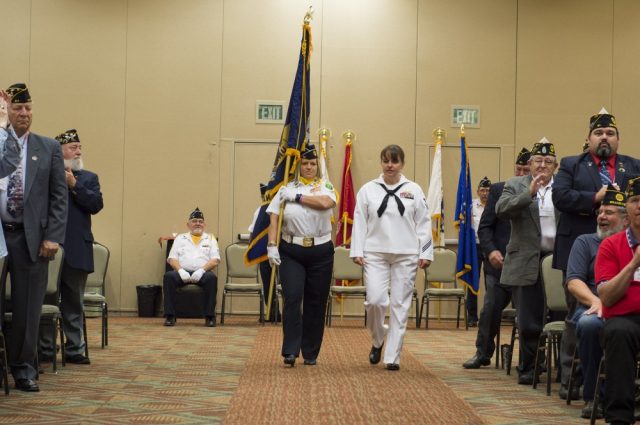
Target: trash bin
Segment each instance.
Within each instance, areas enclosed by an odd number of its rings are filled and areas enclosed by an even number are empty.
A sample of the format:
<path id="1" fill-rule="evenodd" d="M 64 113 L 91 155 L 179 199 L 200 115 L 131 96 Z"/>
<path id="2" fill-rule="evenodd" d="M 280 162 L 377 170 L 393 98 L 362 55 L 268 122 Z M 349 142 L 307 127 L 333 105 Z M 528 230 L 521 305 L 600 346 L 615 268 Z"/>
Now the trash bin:
<path id="1" fill-rule="evenodd" d="M 145 284 L 143 285 L 137 285 L 138 313 L 139 317 L 155 317 L 157 312 L 159 311 L 162 286 L 155 284 Z"/>

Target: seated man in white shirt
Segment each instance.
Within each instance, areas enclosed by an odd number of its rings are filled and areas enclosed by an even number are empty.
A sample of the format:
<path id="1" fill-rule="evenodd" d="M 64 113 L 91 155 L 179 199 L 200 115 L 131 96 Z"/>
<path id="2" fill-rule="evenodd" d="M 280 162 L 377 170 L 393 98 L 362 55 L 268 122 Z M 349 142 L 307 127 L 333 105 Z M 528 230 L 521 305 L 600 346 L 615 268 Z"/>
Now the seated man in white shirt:
<path id="1" fill-rule="evenodd" d="M 212 271 L 220 261 L 220 254 L 216 239 L 212 234 L 204 233 L 205 223 L 203 213 L 197 208 L 190 214 L 187 224 L 190 232 L 179 234 L 175 239 L 167 260 L 173 270 L 165 273 L 163 282 L 165 326 L 174 326 L 176 322 L 175 313 L 175 298 L 176 288 L 189 284 L 196 284 L 204 288 L 204 300 L 205 326 L 216 327 L 215 310 L 217 291 L 217 277 Z"/>

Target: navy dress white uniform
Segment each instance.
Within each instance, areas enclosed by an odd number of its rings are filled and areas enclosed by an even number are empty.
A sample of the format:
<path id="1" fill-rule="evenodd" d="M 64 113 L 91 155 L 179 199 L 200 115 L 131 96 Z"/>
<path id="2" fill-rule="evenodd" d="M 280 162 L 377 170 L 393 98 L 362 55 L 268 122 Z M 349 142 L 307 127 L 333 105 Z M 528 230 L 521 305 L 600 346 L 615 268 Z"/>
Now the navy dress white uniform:
<path id="1" fill-rule="evenodd" d="M 220 261 L 219 248 L 216 239 L 213 235 L 204 232 L 204 217 L 201 211 L 197 208 L 190 215 L 188 223 L 191 232 L 179 234 L 175 239 L 167 259 L 173 270 L 166 272 L 164 276 L 163 283 L 165 326 L 173 326 L 175 322 L 175 298 L 176 288 L 189 284 L 195 284 L 200 286 L 204 289 L 203 309 L 205 316 L 205 326 L 215 327 L 215 311 L 217 291 L 217 277 L 212 270 Z"/>
<path id="2" fill-rule="evenodd" d="M 318 356 L 323 338 L 326 307 L 332 276 L 334 247 L 331 234 L 332 229 L 331 222 L 332 209 L 336 203 L 336 194 L 331 183 L 317 176 L 317 154 L 313 146 L 307 144 L 307 149 L 302 155 L 300 176 L 298 181 L 291 182 L 275 195 L 267 210 L 271 217 L 271 223 L 269 235 L 270 262 L 277 264 L 280 260 L 279 270 L 284 302 L 282 314 L 283 330 L 283 342 L 281 352 L 286 364 L 293 366 L 300 351 L 307 365 L 314 365 Z M 273 239 L 273 224 L 280 214 L 282 201 L 286 202 L 283 214 L 280 245 L 276 247 Z M 304 169 L 308 162 L 315 163 L 314 178 L 304 178 Z M 322 197 L 324 204 L 319 206 L 316 197 Z"/>
<path id="3" fill-rule="evenodd" d="M 383 363 L 399 367 L 401 350 L 409 313 L 419 259 L 433 261 L 433 251 L 431 231 L 431 222 L 424 193 L 418 185 L 401 175 L 399 182 L 393 185 L 386 185 L 382 174 L 380 177 L 365 184 L 358 192 L 356 199 L 350 256 L 354 258 L 361 257 L 365 259 L 364 268 L 364 279 L 366 286 L 366 298 L 367 326 L 371 333 L 374 347 L 380 349 L 384 343 L 385 334 L 388 334 Z M 391 303 L 389 325 L 384 324 L 386 311 Z M 382 205 L 386 200 L 386 208 L 379 214 Z M 397 191 L 393 196 L 387 191 Z"/>

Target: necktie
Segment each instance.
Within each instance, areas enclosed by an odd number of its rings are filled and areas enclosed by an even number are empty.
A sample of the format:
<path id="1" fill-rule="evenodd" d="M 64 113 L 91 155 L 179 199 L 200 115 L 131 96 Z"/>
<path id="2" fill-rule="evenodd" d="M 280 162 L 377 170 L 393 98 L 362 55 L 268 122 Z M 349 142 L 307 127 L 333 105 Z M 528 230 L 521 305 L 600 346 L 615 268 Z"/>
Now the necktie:
<path id="1" fill-rule="evenodd" d="M 599 173 L 600 175 L 601 181 L 603 185 L 608 185 L 612 183 L 607 166 L 607 162 L 603 159 L 600 163 Z"/>
<path id="2" fill-rule="evenodd" d="M 23 216 L 24 207 L 23 198 L 24 200 L 23 183 L 23 170 L 22 163 L 21 163 L 10 176 L 8 181 L 7 190 L 7 211 L 12 217 L 17 218 Z"/>
<path id="3" fill-rule="evenodd" d="M 395 194 L 406 182 L 404 182 L 394 189 L 392 190 L 388 189 L 384 184 L 378 183 L 387 193 L 377 211 L 378 216 L 379 218 L 383 214 L 387 207 L 388 200 L 392 196 L 394 197 L 398 207 L 401 216 L 403 216 L 405 208 L 400 198 Z"/>

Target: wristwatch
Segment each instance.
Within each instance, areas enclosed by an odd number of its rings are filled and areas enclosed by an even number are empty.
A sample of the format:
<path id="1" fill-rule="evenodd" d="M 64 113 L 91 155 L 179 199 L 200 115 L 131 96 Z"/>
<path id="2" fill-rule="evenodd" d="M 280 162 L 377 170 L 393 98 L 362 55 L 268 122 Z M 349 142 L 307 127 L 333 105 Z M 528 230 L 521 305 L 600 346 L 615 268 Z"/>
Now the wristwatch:
<path id="1" fill-rule="evenodd" d="M 268 242 L 267 246 L 277 246 L 276 242 L 272 241 Z"/>

